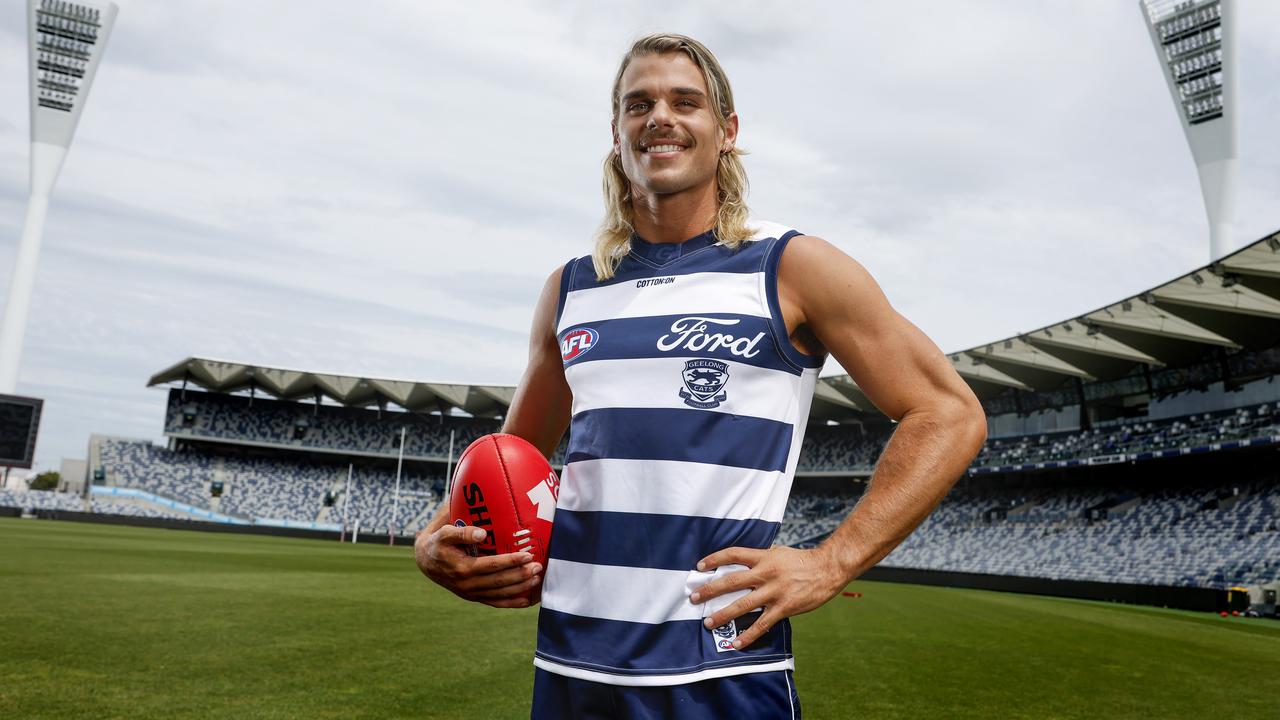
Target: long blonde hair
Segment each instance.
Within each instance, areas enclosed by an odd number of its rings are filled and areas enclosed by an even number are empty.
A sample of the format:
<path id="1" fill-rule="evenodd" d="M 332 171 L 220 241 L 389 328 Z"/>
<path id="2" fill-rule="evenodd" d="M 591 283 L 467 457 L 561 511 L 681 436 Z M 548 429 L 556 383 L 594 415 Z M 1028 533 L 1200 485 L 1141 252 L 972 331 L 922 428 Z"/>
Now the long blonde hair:
<path id="1" fill-rule="evenodd" d="M 622 259 L 630 250 L 634 216 L 631 201 L 631 184 L 624 172 L 620 155 L 612 148 L 604 161 L 603 189 L 605 205 L 605 216 L 597 234 L 592 256 L 597 279 L 602 280 L 612 277 Z M 623 59 L 617 73 L 611 96 L 614 122 L 618 118 L 622 78 L 631 61 L 639 57 L 670 52 L 683 52 L 700 68 L 708 90 L 711 107 L 718 108 L 717 119 L 722 131 L 728 129 L 728 120 L 734 109 L 732 90 L 724 70 L 710 50 L 693 38 L 676 34 L 653 34 L 637 40 Z M 749 185 L 746 172 L 739 156 L 746 154 L 735 146 L 728 151 L 720 154 L 716 177 L 718 193 L 718 206 L 715 233 L 718 240 L 732 249 L 752 235 L 746 224 L 749 213 L 745 200 Z"/>

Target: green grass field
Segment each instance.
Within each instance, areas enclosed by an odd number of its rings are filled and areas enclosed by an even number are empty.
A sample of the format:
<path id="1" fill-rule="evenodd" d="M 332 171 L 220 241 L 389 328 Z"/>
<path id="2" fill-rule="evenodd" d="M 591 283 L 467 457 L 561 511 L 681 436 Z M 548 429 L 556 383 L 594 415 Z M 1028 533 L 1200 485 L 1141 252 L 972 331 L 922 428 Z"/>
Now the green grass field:
<path id="1" fill-rule="evenodd" d="M 536 610 L 501 611 L 460 601 L 419 576 L 408 548 L 0 518 L 0 718 L 527 718 Z M 861 599 L 838 597 L 820 610 L 794 619 L 798 685 L 806 718 L 1180 718 L 1273 716 L 1280 701 L 1280 622 L 1222 618 L 1212 615 L 989 592 L 858 582 Z"/>

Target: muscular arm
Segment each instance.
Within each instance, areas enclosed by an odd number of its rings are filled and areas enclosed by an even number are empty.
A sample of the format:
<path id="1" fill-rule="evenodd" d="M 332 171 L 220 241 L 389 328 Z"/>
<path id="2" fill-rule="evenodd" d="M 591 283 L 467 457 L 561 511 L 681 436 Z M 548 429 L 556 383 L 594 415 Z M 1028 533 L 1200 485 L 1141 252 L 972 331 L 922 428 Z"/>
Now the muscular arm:
<path id="1" fill-rule="evenodd" d="M 519 436 L 533 444 L 548 458 L 554 453 L 568 425 L 571 402 L 571 395 L 565 378 L 557 340 L 555 324 L 562 270 L 558 268 L 547 278 L 535 307 L 530 336 L 527 367 L 517 388 L 502 428 L 502 432 Z M 448 511 L 447 504 L 441 507 L 426 529 L 430 533 L 447 523 Z"/>
<path id="2" fill-rule="evenodd" d="M 870 483 L 858 505 L 828 539 L 812 552 L 777 547 L 766 550 L 731 548 L 710 555 L 699 564 L 699 570 L 737 562 L 751 568 L 708 584 L 691 598 L 694 602 L 748 587 L 755 591 L 714 614 L 708 621 L 711 628 L 758 607 L 766 607 L 760 619 L 738 639 L 744 648 L 783 618 L 817 608 L 899 545 L 940 502 L 980 449 L 987 436 L 983 408 L 938 348 L 918 329 L 892 308 L 877 284 L 861 265 L 818 237 L 796 237 L 785 250 L 779 269 L 779 293 L 788 328 L 796 328 L 793 337 L 829 350 L 877 407 L 899 424 L 881 456 Z"/>
<path id="3" fill-rule="evenodd" d="M 799 323 L 809 327 L 878 408 L 899 424 L 878 462 L 871 481 L 859 504 L 822 546 L 850 580 L 876 564 L 909 535 L 937 505 L 976 456 L 986 438 L 985 414 L 974 395 L 933 342 L 892 308 L 871 275 L 859 264 L 820 238 L 806 237 L 793 240 L 780 265 L 781 292 L 792 295 Z"/>
<path id="4" fill-rule="evenodd" d="M 485 535 L 473 536 L 474 528 L 448 525 L 449 512 L 447 497 L 428 526 L 418 534 L 415 544 L 415 559 L 421 571 L 429 578 L 464 598 L 499 607 L 524 607 L 528 602 L 516 596 L 541 580 L 542 567 L 526 551 L 483 558 L 471 558 L 461 546 L 479 541 Z M 571 402 L 556 339 L 555 321 L 562 270 L 558 269 L 547 279 L 535 309 L 531 332 L 528 367 L 516 391 L 502 431 L 524 438 L 549 457 L 553 454 L 568 424 Z"/>
<path id="5" fill-rule="evenodd" d="M 527 368 L 516 390 L 503 427 L 503 431 L 524 438 L 550 458 L 555 451 L 569 423 L 572 396 L 565 377 L 555 326 L 562 270 L 558 268 L 546 281 L 535 310 L 531 333 Z"/>

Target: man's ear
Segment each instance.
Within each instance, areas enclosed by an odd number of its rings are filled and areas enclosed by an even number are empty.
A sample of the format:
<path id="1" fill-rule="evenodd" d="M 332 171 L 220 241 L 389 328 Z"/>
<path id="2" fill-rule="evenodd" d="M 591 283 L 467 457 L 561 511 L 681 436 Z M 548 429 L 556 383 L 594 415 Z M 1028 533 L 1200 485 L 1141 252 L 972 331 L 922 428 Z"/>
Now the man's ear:
<path id="1" fill-rule="evenodd" d="M 616 121 L 611 121 L 611 131 L 613 142 L 613 148 L 615 153 L 621 154 L 620 145 L 620 140 L 617 129 Z"/>
<path id="2" fill-rule="evenodd" d="M 734 147 L 738 133 L 739 127 L 739 119 L 735 111 L 728 116 L 725 128 L 722 130 L 723 138 L 720 149 L 721 153 L 727 153 Z"/>

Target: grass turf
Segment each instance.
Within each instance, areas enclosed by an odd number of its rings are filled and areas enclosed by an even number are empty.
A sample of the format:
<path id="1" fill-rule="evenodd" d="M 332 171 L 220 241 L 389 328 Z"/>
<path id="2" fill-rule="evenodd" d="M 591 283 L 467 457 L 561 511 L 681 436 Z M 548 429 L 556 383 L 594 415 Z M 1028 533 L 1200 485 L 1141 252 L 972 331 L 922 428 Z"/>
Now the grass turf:
<path id="1" fill-rule="evenodd" d="M 408 548 L 0 518 L 0 718 L 528 718 L 536 610 L 497 610 L 460 601 L 419 576 Z M 1229 710 L 1238 716 L 1266 716 L 1280 694 L 1280 622 L 981 591 L 856 582 L 861 599 L 838 597 L 817 611 L 794 619 L 798 687 L 806 718 L 1201 718 Z"/>

